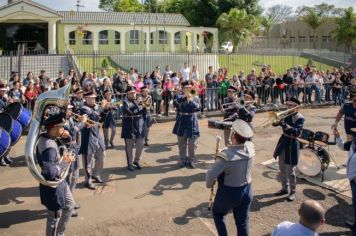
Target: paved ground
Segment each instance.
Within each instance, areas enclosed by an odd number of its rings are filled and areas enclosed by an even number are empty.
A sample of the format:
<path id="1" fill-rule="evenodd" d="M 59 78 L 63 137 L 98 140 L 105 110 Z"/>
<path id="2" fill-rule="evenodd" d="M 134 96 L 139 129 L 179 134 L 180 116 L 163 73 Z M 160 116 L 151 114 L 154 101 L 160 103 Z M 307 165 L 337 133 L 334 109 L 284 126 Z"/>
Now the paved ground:
<path id="1" fill-rule="evenodd" d="M 103 176 L 107 182 L 95 191 L 84 189 L 81 182 L 75 193 L 75 198 L 82 207 L 77 218 L 72 218 L 66 235 L 217 235 L 211 215 L 207 210 L 207 206 L 210 190 L 205 188 L 205 174 L 213 160 L 212 156 L 215 146 L 215 136 L 223 133 L 218 130 L 207 129 L 207 120 L 200 120 L 201 134 L 197 154 L 198 168 L 194 170 L 186 169 L 178 169 L 177 164 L 177 152 L 176 137 L 170 133 L 174 123 L 170 122 L 154 125 L 151 132 L 151 146 L 145 149 L 143 156 L 146 168 L 132 173 L 126 170 L 123 142 L 119 137 L 120 131 L 115 141 L 117 149 L 108 151 Z M 253 173 L 254 200 L 252 205 L 250 217 L 250 231 L 252 236 L 269 235 L 276 224 L 284 220 L 298 220 L 297 209 L 301 201 L 309 198 L 319 200 L 327 210 L 326 218 L 328 223 L 320 229 L 321 235 L 346 235 L 349 231 L 342 225 L 345 219 L 352 220 L 351 199 L 301 180 L 298 185 L 298 193 L 296 202 L 290 203 L 279 197 L 274 197 L 273 193 L 279 189 L 280 185 L 276 179 L 277 172 L 258 164 L 271 158 L 275 146 L 281 131 L 277 128 L 269 128 L 254 138 L 257 152 Z M 25 137 L 15 146 L 13 153 L 15 163 L 10 167 L 0 168 L 0 235 L 43 235 L 45 224 L 46 212 L 39 202 L 38 185 L 29 172 L 23 157 Z M 337 111 L 336 107 L 323 109 L 301 110 L 307 119 L 305 127 L 330 133 L 330 126 Z M 343 163 L 347 154 L 337 150 L 335 146 L 331 146 L 329 150 L 339 164 Z M 229 215 L 228 220 L 230 234 L 236 236 L 232 215 Z M 258 114 L 254 124 L 262 123 L 266 118 L 266 114 Z M 80 182 L 84 181 L 81 175 Z"/>

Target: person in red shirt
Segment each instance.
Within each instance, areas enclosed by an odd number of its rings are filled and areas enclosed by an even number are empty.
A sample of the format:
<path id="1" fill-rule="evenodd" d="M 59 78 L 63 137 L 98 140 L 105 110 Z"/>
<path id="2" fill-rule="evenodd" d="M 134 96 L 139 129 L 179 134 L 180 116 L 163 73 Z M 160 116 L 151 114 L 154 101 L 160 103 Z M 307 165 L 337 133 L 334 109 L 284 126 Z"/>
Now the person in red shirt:
<path id="1" fill-rule="evenodd" d="M 172 91 L 174 87 L 173 83 L 170 78 L 168 74 L 164 74 L 163 81 L 163 93 L 162 93 L 164 101 L 165 110 L 164 114 L 165 116 L 169 116 L 169 105 L 171 100 L 173 96 L 171 95 L 173 94 Z"/>
<path id="2" fill-rule="evenodd" d="M 27 85 L 25 93 L 24 95 L 26 100 L 27 106 L 27 108 L 31 108 L 29 109 L 33 110 L 35 102 L 36 99 L 38 95 L 38 91 L 34 88 L 34 84 L 31 82 L 29 82 L 28 87 Z"/>

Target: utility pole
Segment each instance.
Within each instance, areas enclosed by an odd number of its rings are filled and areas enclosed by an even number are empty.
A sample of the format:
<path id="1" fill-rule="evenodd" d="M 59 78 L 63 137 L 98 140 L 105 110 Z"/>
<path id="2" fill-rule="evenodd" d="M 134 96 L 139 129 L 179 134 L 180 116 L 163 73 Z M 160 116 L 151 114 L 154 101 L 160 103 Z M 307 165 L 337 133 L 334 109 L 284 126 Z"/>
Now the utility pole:
<path id="1" fill-rule="evenodd" d="M 77 0 L 77 4 L 75 5 L 77 8 L 77 12 L 79 12 L 80 7 L 86 7 L 84 5 L 80 5 L 80 0 Z"/>

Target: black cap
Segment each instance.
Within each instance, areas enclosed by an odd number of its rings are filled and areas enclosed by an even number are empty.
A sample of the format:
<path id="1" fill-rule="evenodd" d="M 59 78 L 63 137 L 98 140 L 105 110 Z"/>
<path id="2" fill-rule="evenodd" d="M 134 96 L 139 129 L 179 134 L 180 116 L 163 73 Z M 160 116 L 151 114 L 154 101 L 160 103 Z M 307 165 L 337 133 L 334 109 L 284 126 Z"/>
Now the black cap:
<path id="1" fill-rule="evenodd" d="M 292 102 L 298 105 L 300 105 L 301 104 L 299 100 L 293 97 L 287 97 L 286 101 L 288 102 Z"/>
<path id="2" fill-rule="evenodd" d="M 66 120 L 65 121 L 66 114 L 64 113 L 61 113 L 50 116 L 49 118 L 44 121 L 43 125 L 48 129 L 49 129 L 56 126 L 57 127 L 62 126 L 64 125 Z"/>
<path id="3" fill-rule="evenodd" d="M 125 92 L 127 93 L 131 93 L 136 92 L 135 88 L 131 86 L 128 86 Z"/>
<path id="4" fill-rule="evenodd" d="M 228 90 L 231 90 L 235 92 L 239 90 L 234 86 L 230 86 L 229 85 Z"/>
<path id="5" fill-rule="evenodd" d="M 176 73 L 172 73 L 170 77 L 173 78 L 177 76 L 177 74 Z"/>

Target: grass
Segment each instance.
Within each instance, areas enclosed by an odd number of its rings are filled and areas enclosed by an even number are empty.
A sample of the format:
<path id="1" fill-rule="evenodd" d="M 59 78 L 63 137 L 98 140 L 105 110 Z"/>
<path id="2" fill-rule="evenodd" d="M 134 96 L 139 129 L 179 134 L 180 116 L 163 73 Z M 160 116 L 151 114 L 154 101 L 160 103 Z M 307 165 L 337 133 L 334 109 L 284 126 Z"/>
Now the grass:
<path id="1" fill-rule="evenodd" d="M 275 56 L 253 55 L 247 54 L 231 55 L 228 54 L 224 55 L 219 55 L 218 58 L 220 67 L 226 67 L 230 75 L 232 74 L 239 73 L 240 70 L 243 70 L 246 74 L 250 72 L 252 68 L 256 68 L 257 72 L 259 72 L 262 65 L 271 65 L 275 73 L 278 75 L 284 74 L 288 68 L 294 67 L 299 65 L 306 66 L 308 59 L 302 57 L 296 56 Z M 314 66 L 318 70 L 324 71 L 327 69 L 333 68 L 333 66 L 313 61 Z"/>
<path id="2" fill-rule="evenodd" d="M 94 58 L 93 56 L 78 56 L 78 62 L 82 71 L 91 72 L 95 71 L 99 73 L 101 68 L 102 68 L 102 63 L 105 58 L 106 58 L 109 63 L 109 67 L 106 69 L 107 73 L 108 77 L 109 76 L 113 75 L 116 71 L 116 69 L 114 65 L 110 64 L 110 61 L 108 56 L 98 56 Z"/>

